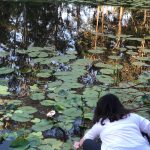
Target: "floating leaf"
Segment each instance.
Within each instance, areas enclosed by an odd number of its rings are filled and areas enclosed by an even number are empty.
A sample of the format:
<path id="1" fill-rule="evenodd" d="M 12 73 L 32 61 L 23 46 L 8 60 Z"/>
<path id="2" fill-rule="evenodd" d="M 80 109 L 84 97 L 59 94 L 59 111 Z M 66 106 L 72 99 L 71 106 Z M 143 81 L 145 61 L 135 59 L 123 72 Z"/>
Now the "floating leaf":
<path id="1" fill-rule="evenodd" d="M 35 52 L 28 53 L 29 57 L 39 57 L 37 56 L 41 53 L 39 51 L 35 51 Z"/>
<path id="2" fill-rule="evenodd" d="M 44 119 L 34 125 L 32 127 L 33 130 L 36 131 L 44 131 L 50 129 L 51 129 L 52 125 L 52 123 Z"/>
<path id="3" fill-rule="evenodd" d="M 10 92 L 8 92 L 8 87 L 6 86 L 0 85 L 0 95 L 1 95 L 5 96 L 10 94 Z"/>
<path id="4" fill-rule="evenodd" d="M 133 46 L 126 46 L 126 48 L 131 49 L 137 49 L 137 47 Z"/>
<path id="5" fill-rule="evenodd" d="M 143 41 L 145 40 L 141 38 L 137 38 L 129 37 L 131 38 L 126 38 L 126 40 L 127 40 L 140 41 L 140 42 Z"/>
<path id="6" fill-rule="evenodd" d="M 110 69 L 102 69 L 99 71 L 103 74 L 114 74 L 114 70 Z"/>
<path id="7" fill-rule="evenodd" d="M 20 122 L 26 122 L 30 121 L 33 117 L 32 115 L 25 113 L 14 113 L 11 118 L 12 120 Z"/>
<path id="8" fill-rule="evenodd" d="M 142 48 L 140 48 L 141 51 L 145 53 L 150 53 L 150 49 Z"/>
<path id="9" fill-rule="evenodd" d="M 144 83 L 149 83 L 150 79 L 150 72 L 146 72 L 142 74 L 141 74 L 138 79 L 139 82 Z"/>
<path id="10" fill-rule="evenodd" d="M 16 52 L 16 53 L 23 54 L 27 54 L 27 50 L 22 49 L 22 50 L 17 49 Z"/>
<path id="11" fill-rule="evenodd" d="M 97 47 L 96 49 L 88 50 L 89 53 L 96 54 L 100 54 L 106 52 L 104 50 L 108 49 L 105 47 Z"/>
<path id="12" fill-rule="evenodd" d="M 17 138 L 13 141 L 11 142 L 10 147 L 12 147 L 16 149 L 17 148 L 19 150 L 19 149 L 22 150 L 27 149 L 29 147 L 29 143 L 25 138 L 21 137 Z"/>
<path id="13" fill-rule="evenodd" d="M 45 52 L 40 52 L 38 56 L 39 58 L 43 58 L 48 57 L 48 54 Z"/>
<path id="14" fill-rule="evenodd" d="M 139 62 L 133 62 L 133 65 L 141 67 L 142 66 L 149 66 L 145 63 L 141 62 L 137 61 Z"/>
<path id="15" fill-rule="evenodd" d="M 0 70 L 0 75 L 5 74 L 9 74 L 15 71 L 14 70 L 13 68 L 5 67 L 1 67 Z"/>
<path id="16" fill-rule="evenodd" d="M 135 59 L 143 61 L 150 61 L 150 57 L 141 57 L 137 56 L 139 57 L 135 57 Z"/>
<path id="17" fill-rule="evenodd" d="M 37 109 L 31 106 L 22 106 L 24 107 L 19 107 L 18 110 L 20 110 L 24 112 L 25 113 L 31 114 L 37 112 Z"/>
<path id="18" fill-rule="evenodd" d="M 42 78 L 48 78 L 52 75 L 50 73 L 46 72 L 44 73 L 37 73 L 37 75 L 35 76 Z"/>
<path id="19" fill-rule="evenodd" d="M 38 118 L 34 118 L 34 119 L 30 121 L 33 123 L 39 123 L 41 120 Z"/>
<path id="20" fill-rule="evenodd" d="M 89 113 L 85 113 L 84 115 L 84 119 L 87 119 L 92 120 L 93 118 L 93 112 Z"/>
<path id="21" fill-rule="evenodd" d="M 147 36 L 143 39 L 150 40 L 150 36 Z"/>
<path id="22" fill-rule="evenodd" d="M 117 60 L 121 59 L 121 56 L 108 56 L 108 58 Z"/>
<path id="23" fill-rule="evenodd" d="M 111 77 L 107 75 L 97 75 L 96 78 L 101 82 L 105 84 L 113 84 L 114 83 L 114 79 Z"/>
<path id="24" fill-rule="evenodd" d="M 138 53 L 131 50 L 130 50 L 126 52 L 127 54 L 132 55 L 137 55 Z"/>
<path id="25" fill-rule="evenodd" d="M 40 101 L 41 105 L 46 106 L 52 106 L 56 104 L 56 102 L 52 100 L 45 100 L 41 102 Z"/>
<path id="26" fill-rule="evenodd" d="M 45 97 L 44 93 L 34 93 L 32 94 L 31 94 L 30 98 L 33 100 L 39 100 L 39 101 L 44 99 Z"/>
<path id="27" fill-rule="evenodd" d="M 0 51 L 0 57 L 5 57 L 10 54 L 7 52 Z"/>

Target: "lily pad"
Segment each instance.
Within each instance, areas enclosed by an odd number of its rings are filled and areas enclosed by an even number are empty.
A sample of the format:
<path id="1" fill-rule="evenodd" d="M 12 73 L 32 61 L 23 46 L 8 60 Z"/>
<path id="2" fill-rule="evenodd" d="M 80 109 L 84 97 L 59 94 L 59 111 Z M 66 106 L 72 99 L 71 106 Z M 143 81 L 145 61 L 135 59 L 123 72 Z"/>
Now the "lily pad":
<path id="1" fill-rule="evenodd" d="M 121 59 L 121 56 L 108 56 L 108 58 L 112 59 L 117 60 Z"/>
<path id="2" fill-rule="evenodd" d="M 9 74 L 15 71 L 14 70 L 13 68 L 5 67 L 1 67 L 0 70 L 0 75 L 7 74 Z"/>
<path id="3" fill-rule="evenodd" d="M 150 53 L 150 49 L 142 48 L 140 50 L 145 53 L 148 54 L 146 53 Z"/>
<path id="4" fill-rule="evenodd" d="M 110 76 L 106 75 L 97 75 L 96 78 L 101 82 L 105 84 L 113 84 L 114 83 L 114 79 Z"/>
<path id="5" fill-rule="evenodd" d="M 133 65 L 141 67 L 142 66 L 149 66 L 145 63 L 141 62 L 137 61 L 138 62 L 133 62 Z"/>
<path id="6" fill-rule="evenodd" d="M 110 69 L 102 69 L 99 71 L 103 74 L 114 74 L 114 70 Z"/>
<path id="7" fill-rule="evenodd" d="M 24 107 L 19 107 L 18 110 L 20 110 L 24 112 L 25 113 L 31 114 L 37 112 L 37 109 L 31 106 L 22 106 Z"/>
<path id="8" fill-rule="evenodd" d="M 41 121 L 32 126 L 32 129 L 35 131 L 39 132 L 40 131 L 44 131 L 50 129 L 51 129 L 52 125 L 53 126 L 51 122 L 44 119 L 41 120 Z"/>
<path id="9" fill-rule="evenodd" d="M 46 106 L 52 106 L 56 105 L 56 101 L 50 100 L 45 100 L 41 102 L 40 101 L 41 105 Z"/>
<path id="10" fill-rule="evenodd" d="M 135 57 L 135 59 L 143 61 L 150 61 L 150 57 L 141 57 L 137 56 L 139 57 Z"/>
<path id="11" fill-rule="evenodd" d="M 48 54 L 45 52 L 40 52 L 38 56 L 39 58 L 43 58 L 48 57 Z"/>
<path id="12" fill-rule="evenodd" d="M 34 93 L 32 94 L 31 94 L 30 98 L 33 100 L 38 100 L 39 101 L 44 99 L 45 97 L 44 93 Z"/>
<path id="13" fill-rule="evenodd" d="M 49 78 L 51 75 L 51 73 L 45 72 L 41 73 L 37 73 L 37 75 L 35 76 L 42 78 Z"/>
<path id="14" fill-rule="evenodd" d="M 7 96 L 5 95 L 10 95 L 10 92 L 8 92 L 8 87 L 6 86 L 0 85 L 0 95 Z"/>
<path id="15" fill-rule="evenodd" d="M 5 52 L 1 51 L 0 53 L 0 57 L 5 57 L 10 54 L 7 52 Z"/>
<path id="16" fill-rule="evenodd" d="M 26 122 L 30 121 L 33 117 L 33 116 L 27 113 L 22 113 L 24 112 L 20 113 L 14 113 L 11 118 L 13 120 L 19 122 Z"/>

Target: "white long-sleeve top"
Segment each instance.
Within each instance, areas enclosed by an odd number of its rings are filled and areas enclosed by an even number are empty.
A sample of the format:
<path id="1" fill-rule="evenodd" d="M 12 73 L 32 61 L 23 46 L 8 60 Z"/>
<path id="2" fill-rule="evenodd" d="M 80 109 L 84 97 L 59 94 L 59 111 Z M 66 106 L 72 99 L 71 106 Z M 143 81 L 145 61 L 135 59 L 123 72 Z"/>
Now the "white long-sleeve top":
<path id="1" fill-rule="evenodd" d="M 105 125 L 101 125 L 101 123 L 99 122 L 97 123 L 87 132 L 83 138 L 84 140 L 87 139 L 94 139 L 99 136 L 102 142 L 101 149 L 102 150 L 150 150 L 150 146 L 147 140 L 142 136 L 141 132 L 144 132 L 150 135 L 150 121 L 136 114 L 132 113 L 131 113 L 126 117 L 124 117 L 124 118 L 117 121 L 111 122 L 110 123 L 109 119 L 104 120 Z"/>

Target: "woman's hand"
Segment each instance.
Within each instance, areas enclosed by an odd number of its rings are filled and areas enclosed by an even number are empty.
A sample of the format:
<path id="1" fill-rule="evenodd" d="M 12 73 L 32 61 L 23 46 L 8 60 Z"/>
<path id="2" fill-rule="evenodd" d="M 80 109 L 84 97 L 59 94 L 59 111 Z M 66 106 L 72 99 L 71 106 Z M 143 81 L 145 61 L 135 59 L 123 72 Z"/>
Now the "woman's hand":
<path id="1" fill-rule="evenodd" d="M 74 150 L 78 150 L 80 147 L 80 142 L 75 141 L 73 147 L 76 149 Z"/>

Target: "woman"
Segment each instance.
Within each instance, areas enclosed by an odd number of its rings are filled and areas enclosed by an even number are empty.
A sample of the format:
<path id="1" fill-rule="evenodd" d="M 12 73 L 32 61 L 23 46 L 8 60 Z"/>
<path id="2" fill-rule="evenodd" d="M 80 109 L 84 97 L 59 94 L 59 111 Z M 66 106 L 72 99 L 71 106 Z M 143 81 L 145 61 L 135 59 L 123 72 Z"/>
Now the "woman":
<path id="1" fill-rule="evenodd" d="M 94 114 L 94 118 L 93 119 L 94 123 L 93 127 L 89 130 L 79 142 L 75 142 L 74 145 L 74 149 L 78 149 L 82 146 L 83 146 L 83 150 L 134 150 L 150 150 L 150 146 L 147 140 L 142 136 L 141 131 L 150 135 L 150 121 L 138 115 L 133 113 L 129 110 L 125 108 L 124 107 L 116 96 L 112 94 L 108 94 L 102 97 L 101 97 L 97 104 Z M 102 140 L 102 145 L 95 143 L 94 139 L 98 137 Z"/>

